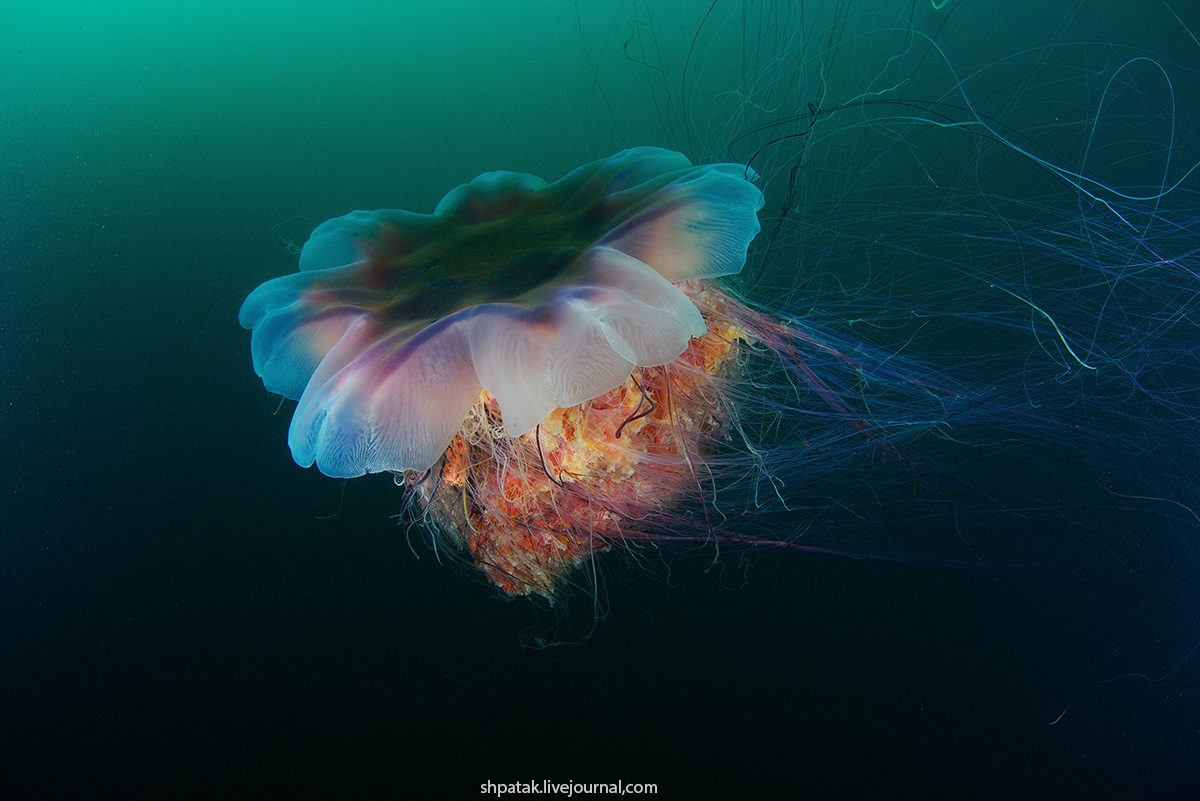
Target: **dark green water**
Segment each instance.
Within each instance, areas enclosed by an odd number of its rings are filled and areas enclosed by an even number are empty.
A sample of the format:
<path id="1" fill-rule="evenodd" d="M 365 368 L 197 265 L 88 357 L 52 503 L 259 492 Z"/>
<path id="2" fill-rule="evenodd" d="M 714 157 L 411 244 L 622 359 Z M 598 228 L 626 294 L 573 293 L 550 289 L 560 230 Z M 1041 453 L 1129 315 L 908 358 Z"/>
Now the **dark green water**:
<path id="1" fill-rule="evenodd" d="M 1200 637 L 1196 474 L 1196 251 L 1200 15 L 1183 3 L 1018 2 L 826 2 L 455 2 L 447 3 L 0 3 L 0 798 L 477 797 L 482 781 L 655 781 L 661 797 L 1194 797 L 1200 790 L 1200 659 L 1180 663 Z M 342 483 L 296 467 L 285 448 L 288 416 L 254 376 L 236 308 L 260 281 L 295 270 L 297 245 L 316 222 L 359 208 L 431 209 L 448 189 L 489 169 L 558 177 L 573 167 L 640 143 L 681 149 L 694 160 L 753 160 L 775 215 L 797 174 L 785 241 L 796 261 L 767 260 L 759 300 L 825 321 L 863 317 L 847 330 L 886 350 L 971 353 L 955 364 L 979 384 L 1062 386 L 1058 418 L 1095 420 L 1119 447 L 1104 466 L 1054 447 L 1007 451 L 995 466 L 962 457 L 971 482 L 1035 486 L 1027 529 L 982 556 L 983 571 L 921 566 L 922 536 L 958 537 L 943 508 L 924 519 L 863 503 L 861 531 L 843 522 L 821 541 L 854 553 L 888 544 L 889 562 L 773 551 L 711 565 L 707 552 L 640 568 L 613 558 L 602 567 L 606 614 L 582 646 L 527 648 L 554 633 L 557 611 L 502 598 L 395 525 L 402 495 L 383 475 Z M 1008 320 L 998 341 L 898 323 L 889 298 L 912 298 L 940 316 Z M 1086 255 L 1129 270 L 1071 281 L 1055 270 Z M 947 236 L 927 238 L 889 223 L 897 209 L 926 218 Z M 562 629 L 576 637 L 592 628 L 587 597 L 572 602 Z M 870 466 L 850 464 L 829 481 L 851 487 Z M 947 283 L 965 263 L 979 268 L 974 284 Z M 1031 253 L 1071 253 L 1045 270 Z M 1022 298 L 987 291 L 997 275 Z M 820 506 L 798 479 L 798 506 Z"/>

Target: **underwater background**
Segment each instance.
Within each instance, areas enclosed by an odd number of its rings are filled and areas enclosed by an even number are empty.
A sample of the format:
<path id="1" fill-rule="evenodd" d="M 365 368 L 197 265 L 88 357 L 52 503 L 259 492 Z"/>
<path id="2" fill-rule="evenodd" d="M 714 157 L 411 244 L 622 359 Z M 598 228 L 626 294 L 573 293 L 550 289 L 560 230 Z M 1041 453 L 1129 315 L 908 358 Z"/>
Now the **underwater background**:
<path id="1" fill-rule="evenodd" d="M 477 796 L 484 781 L 653 782 L 663 797 L 880 795 L 1193 798 L 1200 787 L 1200 534 L 1198 278 L 1200 13 L 1185 2 L 773 1 L 452 2 L 445 3 L 81 2 L 0 6 L 0 798 Z M 968 432 L 944 430 L 946 484 L 980 489 L 961 517 L 911 472 L 848 456 L 813 485 L 799 460 L 777 467 L 793 512 L 759 525 L 794 544 L 796 531 L 835 555 L 787 549 L 601 556 L 596 581 L 559 605 L 505 598 L 398 520 L 404 496 L 387 475 L 340 482 L 295 466 L 285 444 L 291 405 L 265 393 L 236 310 L 259 282 L 296 270 L 296 250 L 316 223 L 358 208 L 430 211 L 447 190 L 488 170 L 507 169 L 553 178 L 637 144 L 679 149 L 695 162 L 749 162 L 768 202 L 741 289 L 751 299 L 1000 397 L 1021 437 L 1004 433 L 999 409 L 983 445 Z"/>

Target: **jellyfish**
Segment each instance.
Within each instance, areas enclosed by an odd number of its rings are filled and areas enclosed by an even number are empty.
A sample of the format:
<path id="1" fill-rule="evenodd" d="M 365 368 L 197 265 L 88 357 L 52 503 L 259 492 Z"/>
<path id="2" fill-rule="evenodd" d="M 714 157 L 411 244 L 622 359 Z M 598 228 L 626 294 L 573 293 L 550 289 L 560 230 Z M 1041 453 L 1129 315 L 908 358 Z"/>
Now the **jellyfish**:
<path id="1" fill-rule="evenodd" d="M 641 146 L 583 166 L 554 181 L 508 172 L 488 173 L 449 192 L 431 215 L 397 211 L 354 212 L 318 226 L 300 253 L 298 273 L 270 280 L 247 297 L 239 321 L 252 331 L 253 364 L 268 390 L 298 401 L 287 438 L 296 463 L 338 478 L 390 472 L 436 539 L 466 556 L 505 595 L 560 600 L 585 567 L 694 548 L 711 560 L 770 547 L 996 571 L 1052 570 L 1078 581 L 1111 569 L 1100 555 L 1123 550 L 1121 541 L 1091 547 L 1099 530 L 1090 514 L 1166 517 L 1171 530 L 1190 532 L 1193 489 L 1164 455 L 1184 443 L 1170 423 L 1196 417 L 1193 305 L 1196 296 L 1194 162 L 1174 158 L 1174 130 L 1155 109 L 1174 108 L 1169 82 L 1133 50 L 1127 63 L 1094 75 L 1089 41 L 1052 45 L 1065 59 L 1054 71 L 1020 52 L 969 72 L 976 39 L 955 40 L 949 17 L 923 32 L 912 28 L 910 3 L 853 21 L 873 34 L 839 39 L 844 14 L 807 31 L 798 5 L 778 3 L 802 48 L 780 44 L 777 22 L 755 31 L 712 17 L 688 37 L 668 86 L 686 86 L 676 106 L 666 89 L 655 105 L 684 115 L 663 133 L 680 152 Z M 781 49 L 750 75 L 726 56 L 732 30 L 749 55 L 768 43 Z M 1037 75 L 1041 88 L 1066 87 L 1078 105 L 1052 105 L 1036 92 L 994 92 Z M 1028 520 L 1038 514 L 1068 533 L 1044 538 Z M 1099 159 L 1133 142 L 1146 142 L 1138 158 Z M 1034 132 L 1053 108 L 1054 137 Z M 717 141 L 693 141 L 698 131 L 717 132 Z M 995 39 L 981 22 L 978 44 Z"/>
<path id="2" fill-rule="evenodd" d="M 868 452 L 907 472 L 917 465 L 899 446 L 928 432 L 992 412 L 971 390 L 896 353 L 881 352 L 802 318 L 757 307 L 728 283 L 744 268 L 764 201 L 752 168 L 728 162 L 695 166 L 679 152 L 641 146 L 580 167 L 551 184 L 527 174 L 492 171 L 450 191 L 430 215 L 391 210 L 352 213 L 318 225 L 300 253 L 299 272 L 262 283 L 243 303 L 239 322 L 252 331 L 252 364 L 269 391 L 298 401 L 287 438 L 295 462 L 339 479 L 391 472 L 439 539 L 468 554 L 490 583 L 509 596 L 534 595 L 555 602 L 571 574 L 605 551 L 663 545 L 830 550 L 778 527 L 768 510 L 797 509 L 784 486 L 802 473 L 808 483 Z"/>
<path id="3" fill-rule="evenodd" d="M 624 538 L 645 534 L 645 523 L 666 512 L 697 482 L 703 460 L 717 448 L 733 416 L 721 388 L 736 379 L 740 350 L 767 340 L 771 326 L 714 281 L 742 270 L 764 200 L 751 171 L 734 163 L 695 166 L 681 153 L 641 146 L 578 168 L 551 184 L 527 173 L 489 172 L 448 192 L 431 215 L 391 210 L 352 213 L 318 225 L 300 254 L 299 273 L 269 280 L 249 295 L 240 311 L 240 324 L 252 330 L 252 364 L 268 390 L 298 401 L 287 439 L 296 463 L 337 478 L 390 471 L 409 487 L 441 535 L 467 551 L 491 582 L 510 595 L 536 594 L 553 599 L 562 577 Z"/>

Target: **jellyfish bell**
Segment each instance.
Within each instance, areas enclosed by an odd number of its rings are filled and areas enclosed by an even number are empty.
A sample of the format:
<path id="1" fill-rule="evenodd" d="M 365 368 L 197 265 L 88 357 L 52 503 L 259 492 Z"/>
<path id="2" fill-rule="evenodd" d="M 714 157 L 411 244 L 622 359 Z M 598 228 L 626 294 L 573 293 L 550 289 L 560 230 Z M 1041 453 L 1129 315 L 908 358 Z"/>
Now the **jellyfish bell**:
<path id="1" fill-rule="evenodd" d="M 553 597 L 561 578 L 620 539 L 645 534 L 645 523 L 674 504 L 697 479 L 697 466 L 727 431 L 721 388 L 737 366 L 740 346 L 763 337 L 762 320 L 711 280 L 742 270 L 764 200 L 746 167 L 729 164 L 693 165 L 680 153 L 643 146 L 582 166 L 552 184 L 527 174 L 490 172 L 448 192 L 431 216 L 401 211 L 355 212 L 319 225 L 300 254 L 300 272 L 267 281 L 248 296 L 238 318 L 252 332 L 252 363 L 268 390 L 299 401 L 287 437 L 296 463 L 338 478 L 386 471 L 401 474 L 442 534 L 469 551 L 490 580 L 509 594 Z"/>

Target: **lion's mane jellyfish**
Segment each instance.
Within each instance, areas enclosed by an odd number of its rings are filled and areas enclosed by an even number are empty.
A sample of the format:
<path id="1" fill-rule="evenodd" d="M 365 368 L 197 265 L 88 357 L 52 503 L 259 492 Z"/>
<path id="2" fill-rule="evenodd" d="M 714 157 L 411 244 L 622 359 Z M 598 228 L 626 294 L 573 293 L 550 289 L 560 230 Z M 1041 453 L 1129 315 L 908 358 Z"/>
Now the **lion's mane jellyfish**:
<path id="1" fill-rule="evenodd" d="M 269 391 L 299 400 L 287 437 L 295 461 L 337 478 L 392 471 L 412 493 L 440 534 L 469 552 L 490 581 L 511 595 L 537 594 L 552 599 L 563 578 L 597 553 L 624 542 L 653 539 L 684 496 L 703 497 L 706 461 L 730 434 L 738 413 L 728 388 L 738 382 L 746 351 L 785 348 L 786 328 L 752 310 L 714 280 L 742 270 L 764 200 L 747 167 L 729 164 L 692 165 L 681 153 L 638 147 L 578 168 L 552 184 L 527 174 L 489 172 L 447 193 L 432 215 L 390 210 L 351 213 L 318 226 L 300 254 L 300 272 L 268 281 L 249 295 L 240 312 L 240 324 L 252 330 L 252 363 Z"/>

